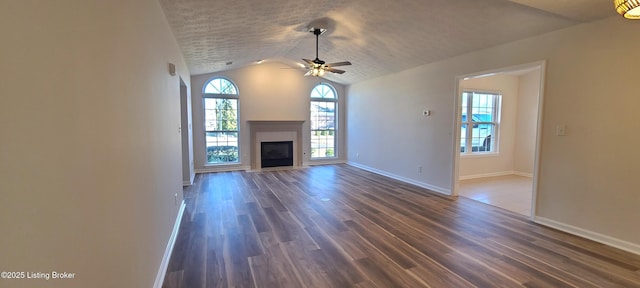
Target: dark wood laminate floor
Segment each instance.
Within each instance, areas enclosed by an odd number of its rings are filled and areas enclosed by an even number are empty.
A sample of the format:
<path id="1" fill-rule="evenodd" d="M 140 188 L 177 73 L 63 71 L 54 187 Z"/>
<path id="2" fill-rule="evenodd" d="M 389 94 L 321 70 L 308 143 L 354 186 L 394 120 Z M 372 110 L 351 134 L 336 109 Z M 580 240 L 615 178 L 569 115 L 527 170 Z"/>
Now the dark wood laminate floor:
<path id="1" fill-rule="evenodd" d="M 234 172 L 199 174 L 194 185 L 185 192 L 187 206 L 165 279 L 164 287 L 408 287 L 640 287 L 640 256 L 635 255 L 532 223 L 524 216 L 464 198 L 456 199 L 440 196 L 423 189 L 345 165 L 329 165 L 298 169 L 263 172 Z"/>

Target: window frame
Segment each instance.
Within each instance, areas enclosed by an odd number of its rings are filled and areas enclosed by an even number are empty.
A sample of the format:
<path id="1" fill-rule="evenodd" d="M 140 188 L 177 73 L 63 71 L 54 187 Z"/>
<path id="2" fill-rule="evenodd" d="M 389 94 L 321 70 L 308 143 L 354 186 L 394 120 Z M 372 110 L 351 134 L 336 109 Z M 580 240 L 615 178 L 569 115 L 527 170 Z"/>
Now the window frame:
<path id="1" fill-rule="evenodd" d="M 311 160 L 319 160 L 334 159 L 338 158 L 338 127 L 339 119 L 338 115 L 339 107 L 339 96 L 335 88 L 330 84 L 325 82 L 321 82 L 312 87 L 309 98 L 310 99 L 309 106 L 309 138 L 310 156 L 309 156 Z M 334 103 L 333 124 L 333 129 L 313 129 L 311 110 L 311 106 L 315 102 Z M 312 141 L 313 137 L 312 135 L 314 131 L 333 131 L 333 156 L 328 156 L 314 157 L 313 152 Z M 329 88 L 333 94 L 333 98 L 318 97 L 314 97 L 314 93 L 319 86 L 325 86 Z"/>
<path id="2" fill-rule="evenodd" d="M 459 117 L 460 139 L 460 143 L 461 147 L 459 152 L 461 157 L 471 157 L 494 156 L 499 155 L 500 126 L 502 102 L 502 93 L 499 91 L 492 91 L 476 89 L 464 89 L 460 95 L 460 103 L 459 108 L 461 112 Z M 492 121 L 474 121 L 473 118 L 473 97 L 476 95 L 493 95 L 493 104 L 492 112 L 494 116 Z M 493 125 L 493 134 L 489 134 L 490 138 L 491 151 L 473 151 L 473 125 Z M 462 121 L 463 111 L 463 104 L 465 103 L 463 99 L 466 94 L 468 98 L 466 102 L 467 103 L 466 112 L 467 117 L 466 121 Z M 466 131 L 464 146 L 462 143 L 462 128 L 466 124 L 465 133 Z M 471 126 L 471 130 L 467 128 Z M 462 150 L 464 148 L 464 153 Z"/>
<path id="3" fill-rule="evenodd" d="M 205 154 L 204 160 L 205 166 L 237 165 L 241 163 L 241 138 L 240 111 L 240 93 L 238 87 L 235 82 L 228 78 L 220 76 L 216 76 L 207 80 L 203 86 L 202 91 L 202 104 L 203 118 L 204 142 Z M 236 99 L 236 117 L 237 127 L 235 131 L 227 130 L 223 130 L 207 131 L 207 125 L 206 112 L 207 110 L 206 99 Z M 213 163 L 208 161 L 207 156 L 208 152 L 207 139 L 207 132 L 235 132 L 237 141 L 237 154 L 238 152 L 237 160 L 233 162 Z M 205 92 L 209 84 L 216 79 L 221 79 L 229 82 L 234 88 L 236 94 L 230 94 L 208 93 Z"/>

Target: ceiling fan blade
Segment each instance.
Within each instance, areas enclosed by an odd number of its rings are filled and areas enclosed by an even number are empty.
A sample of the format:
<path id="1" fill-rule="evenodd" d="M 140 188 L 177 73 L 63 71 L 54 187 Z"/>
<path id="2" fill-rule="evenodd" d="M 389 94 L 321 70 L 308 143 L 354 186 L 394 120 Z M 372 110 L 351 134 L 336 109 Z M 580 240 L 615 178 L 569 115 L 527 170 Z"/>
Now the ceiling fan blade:
<path id="1" fill-rule="evenodd" d="M 309 65 L 313 65 L 315 63 L 311 60 L 302 58 L 304 59 L 301 59 L 309 64 Z"/>
<path id="2" fill-rule="evenodd" d="M 304 76 L 308 76 L 312 75 L 312 70 L 307 71 L 304 75 Z"/>
<path id="3" fill-rule="evenodd" d="M 334 63 L 326 64 L 326 66 L 331 67 L 345 66 L 352 65 L 349 61 L 344 61 L 342 62 L 338 62 Z"/>
<path id="4" fill-rule="evenodd" d="M 332 68 L 328 67 L 330 68 L 325 68 L 325 71 L 328 71 L 334 73 L 342 74 L 346 72 L 347 71 Z"/>

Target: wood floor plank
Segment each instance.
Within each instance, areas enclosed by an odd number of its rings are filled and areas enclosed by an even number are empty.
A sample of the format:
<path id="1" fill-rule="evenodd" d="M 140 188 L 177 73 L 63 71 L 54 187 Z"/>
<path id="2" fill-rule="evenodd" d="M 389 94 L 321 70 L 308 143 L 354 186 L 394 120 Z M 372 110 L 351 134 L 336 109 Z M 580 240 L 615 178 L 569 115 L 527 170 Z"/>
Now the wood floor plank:
<path id="1" fill-rule="evenodd" d="M 163 283 L 162 288 L 173 287 L 180 288 L 184 287 L 182 286 L 183 280 L 183 270 L 179 271 L 171 272 L 166 273 L 165 279 Z"/>
<path id="2" fill-rule="evenodd" d="M 347 165 L 342 164 L 253 172 L 242 171 L 198 174 L 193 185 L 184 190 L 186 207 L 163 284 L 163 288 L 235 287 L 457 287 L 640 287 L 640 256 L 539 225 L 518 214 L 464 198 L 450 197 Z"/>
<path id="3" fill-rule="evenodd" d="M 308 233 L 318 245 L 323 253 L 328 257 L 333 265 L 338 269 L 338 273 L 342 275 L 353 285 L 363 281 L 363 277 L 355 267 L 352 261 L 346 255 L 342 253 L 341 249 L 338 247 L 324 235 L 315 227 L 307 227 L 306 229 Z"/>
<path id="4" fill-rule="evenodd" d="M 254 287 L 271 287 L 275 288 L 284 287 L 301 287 L 302 285 L 297 276 L 297 273 L 291 265 L 285 254 L 282 251 L 280 245 L 277 245 L 266 248 L 264 254 L 250 257 L 249 260 Z"/>
<path id="5" fill-rule="evenodd" d="M 272 230 L 278 238 L 280 242 L 287 242 L 293 240 L 292 235 L 290 230 L 291 230 L 290 226 L 286 225 L 280 217 L 279 213 L 272 207 L 268 207 L 263 209 L 267 220 Z"/>
<path id="6" fill-rule="evenodd" d="M 191 227 L 189 239 L 189 247 L 185 257 L 186 261 L 184 267 L 183 279 L 185 287 L 205 287 L 206 275 L 205 271 L 206 251 L 206 242 L 204 230 L 206 223 L 206 219 L 204 214 L 199 214 L 195 216 L 193 225 Z"/>
<path id="7" fill-rule="evenodd" d="M 416 263 L 412 259 L 411 254 L 414 253 L 406 244 L 397 238 L 390 235 L 375 225 L 362 225 L 354 221 L 350 220 L 346 221 L 346 225 L 362 238 L 370 243 L 374 247 L 386 255 L 401 267 L 405 269 L 416 267 Z"/>
<path id="8" fill-rule="evenodd" d="M 306 246 L 294 240 L 289 242 L 281 243 L 282 250 L 286 254 L 292 265 L 297 271 L 303 287 L 331 287 L 332 282 L 328 273 L 321 266 L 316 256 L 313 251 L 319 251 L 319 248 L 314 250 L 308 250 Z"/>
<path id="9" fill-rule="evenodd" d="M 250 216 L 252 220 L 257 232 L 264 232 L 271 231 L 271 228 L 266 220 L 266 216 L 264 215 L 263 211 L 256 202 L 251 202 L 246 204 Z"/>
<path id="10" fill-rule="evenodd" d="M 223 255 L 224 239 L 225 237 L 221 235 L 208 237 L 207 244 L 206 264 L 205 271 L 206 287 L 227 287 L 228 285 L 224 256 Z"/>
<path id="11" fill-rule="evenodd" d="M 428 285 L 419 278 L 414 277 L 406 270 L 392 262 L 381 254 L 373 252 L 366 258 L 359 259 L 355 261 L 358 267 L 368 279 L 380 286 L 385 287 L 424 287 Z"/>
<path id="12" fill-rule="evenodd" d="M 225 234 L 225 242 L 223 254 L 225 265 L 225 269 L 227 273 L 227 279 L 229 287 L 254 287 L 251 275 L 246 248 L 240 232 L 237 228 L 228 228 Z"/>
<path id="13" fill-rule="evenodd" d="M 260 255 L 264 253 L 263 248 L 261 244 L 256 230 L 253 224 L 250 219 L 246 214 L 237 216 L 239 224 L 240 232 L 242 233 L 241 238 L 244 242 L 245 247 L 246 251 L 246 255 L 249 257 Z"/>
<path id="14" fill-rule="evenodd" d="M 331 257 L 325 253 L 325 251 L 321 249 L 310 251 L 310 253 L 315 260 L 318 265 L 325 275 L 326 274 L 331 287 L 351 287 L 355 285 L 354 282 L 349 275 L 346 275 L 346 271 L 342 270 L 340 265 L 336 265 Z M 358 282 L 362 282 L 359 279 Z"/>

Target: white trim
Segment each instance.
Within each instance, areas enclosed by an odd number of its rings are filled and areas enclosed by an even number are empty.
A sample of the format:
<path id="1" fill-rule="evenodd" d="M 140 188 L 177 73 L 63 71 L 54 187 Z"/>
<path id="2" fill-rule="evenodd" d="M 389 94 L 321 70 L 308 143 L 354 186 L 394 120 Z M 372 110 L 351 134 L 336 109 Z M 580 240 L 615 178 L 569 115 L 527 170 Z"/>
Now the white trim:
<path id="1" fill-rule="evenodd" d="M 190 174 L 190 180 L 188 181 L 183 181 L 183 186 L 189 186 L 193 185 L 195 178 L 195 172 L 191 173 Z"/>
<path id="2" fill-rule="evenodd" d="M 411 179 L 394 174 L 390 173 L 374 168 L 360 164 L 348 161 L 346 164 L 352 166 L 371 172 L 391 178 L 400 181 L 410 184 L 418 186 L 444 195 L 451 196 L 451 190 Z"/>
<path id="3" fill-rule="evenodd" d="M 480 174 L 469 175 L 459 177 L 459 180 L 465 180 L 481 178 L 493 177 L 511 175 L 515 175 L 524 177 L 533 178 L 533 174 L 532 173 L 528 173 L 516 171 L 505 171 L 501 172 L 497 172 Z"/>
<path id="4" fill-rule="evenodd" d="M 533 178 L 533 173 L 528 173 L 516 171 L 514 171 L 513 174 L 519 176 L 527 177 L 529 178 Z"/>
<path id="5" fill-rule="evenodd" d="M 156 288 L 161 288 L 164 280 L 170 259 L 179 230 L 181 222 L 186 205 L 186 204 L 183 200 L 179 209 L 174 227 L 169 239 L 164 255 L 160 264 L 159 270 L 153 287 Z"/>
<path id="6" fill-rule="evenodd" d="M 538 62 L 540 81 L 539 85 L 538 106 L 538 111 L 536 129 L 536 138 L 534 160 L 532 194 L 531 209 L 531 218 L 535 218 L 537 209 L 538 189 L 538 182 L 540 170 L 540 166 L 542 139 L 543 107 L 544 107 L 543 102 L 544 102 L 546 77 L 546 60 L 541 60 L 543 61 Z"/>
<path id="7" fill-rule="evenodd" d="M 337 159 L 333 158 L 335 159 L 324 159 L 320 160 L 320 159 L 308 161 L 303 162 L 303 166 L 313 166 L 322 165 L 341 164 L 345 164 L 346 162 L 345 160 Z"/>
<path id="8" fill-rule="evenodd" d="M 640 255 L 640 245 L 595 232 L 585 229 L 560 222 L 546 218 L 542 217 L 535 217 L 533 222 L 546 226 L 588 239 L 613 247 L 635 254 Z"/>
<path id="9" fill-rule="evenodd" d="M 495 157 L 500 156 L 499 152 L 463 152 L 465 153 L 460 153 L 460 158 L 476 158 Z"/>
<path id="10" fill-rule="evenodd" d="M 497 172 L 480 174 L 461 176 L 459 178 L 459 180 L 465 180 L 481 178 L 494 177 L 500 176 L 513 175 L 517 173 L 513 171 L 501 171 L 503 172 Z"/>
<path id="11" fill-rule="evenodd" d="M 206 166 L 203 168 L 199 168 L 195 169 L 195 173 L 200 174 L 205 173 L 222 172 L 237 171 L 250 170 L 251 168 L 250 166 L 236 165 L 232 166 L 228 166 L 224 165 L 226 166 Z"/>

